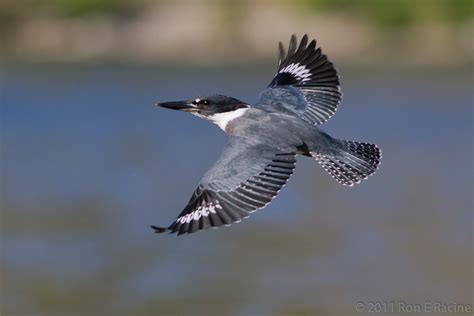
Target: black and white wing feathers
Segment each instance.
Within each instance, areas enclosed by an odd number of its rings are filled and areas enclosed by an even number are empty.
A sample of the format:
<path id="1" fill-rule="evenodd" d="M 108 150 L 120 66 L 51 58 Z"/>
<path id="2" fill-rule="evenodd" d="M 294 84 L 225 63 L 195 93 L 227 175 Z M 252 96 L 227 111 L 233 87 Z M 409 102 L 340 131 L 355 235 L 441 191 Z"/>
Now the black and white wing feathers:
<path id="1" fill-rule="evenodd" d="M 282 151 L 263 144 L 253 144 L 239 138 L 230 138 L 221 156 L 210 170 L 206 173 L 184 209 L 170 226 L 164 228 L 151 226 L 158 233 L 167 232 L 180 234 L 191 233 L 211 227 L 217 227 L 239 222 L 255 211 L 266 206 L 277 194 L 286 183 L 292 174 L 295 167 L 295 153 Z"/>
<path id="2" fill-rule="evenodd" d="M 256 105 L 257 107 L 272 111 L 280 111 L 289 112 L 298 116 L 304 120 L 312 124 L 322 124 L 328 120 L 336 111 L 342 97 L 339 79 L 337 72 L 333 64 L 321 50 L 313 39 L 308 45 L 308 36 L 304 35 L 299 45 L 297 45 L 296 35 L 292 35 L 289 47 L 286 53 L 281 42 L 279 44 L 279 60 L 277 73 L 267 88 L 262 92 Z"/>

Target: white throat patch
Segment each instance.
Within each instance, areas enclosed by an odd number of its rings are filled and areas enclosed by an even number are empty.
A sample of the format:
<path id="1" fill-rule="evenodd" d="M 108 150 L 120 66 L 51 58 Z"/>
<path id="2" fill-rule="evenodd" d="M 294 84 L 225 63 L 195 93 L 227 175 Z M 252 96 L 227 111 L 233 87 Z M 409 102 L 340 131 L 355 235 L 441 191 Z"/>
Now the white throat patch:
<path id="1" fill-rule="evenodd" d="M 232 111 L 222 113 L 218 113 L 208 117 L 208 119 L 217 125 L 223 130 L 225 131 L 226 128 L 229 123 L 233 120 L 242 116 L 249 108 L 239 108 L 239 109 Z"/>

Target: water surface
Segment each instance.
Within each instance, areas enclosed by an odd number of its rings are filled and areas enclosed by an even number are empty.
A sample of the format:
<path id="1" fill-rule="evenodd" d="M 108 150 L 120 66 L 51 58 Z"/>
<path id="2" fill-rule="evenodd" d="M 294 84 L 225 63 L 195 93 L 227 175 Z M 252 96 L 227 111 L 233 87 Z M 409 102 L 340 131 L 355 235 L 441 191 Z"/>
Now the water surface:
<path id="1" fill-rule="evenodd" d="M 8 66 L 2 70 L 2 119 L 3 223 L 2 227 L 4 311 L 8 313 L 44 315 L 105 315 L 226 314 L 235 315 L 317 313 L 350 313 L 357 301 L 405 301 L 409 303 L 432 301 L 472 303 L 472 180 L 472 79 L 469 71 L 369 71 L 341 69 L 344 99 L 338 113 L 322 128 L 335 137 L 377 143 L 384 150 L 381 169 L 366 182 L 350 189 L 339 185 L 312 159 L 301 157 L 291 182 L 269 206 L 238 225 L 182 237 L 152 234 L 149 224 L 168 225 L 181 211 L 200 178 L 218 156 L 227 138 L 217 127 L 192 116 L 155 107 L 155 101 L 179 100 L 214 93 L 227 94 L 251 103 L 270 80 L 274 66 L 254 65 L 225 68 L 184 68 L 111 65 L 41 66 Z"/>

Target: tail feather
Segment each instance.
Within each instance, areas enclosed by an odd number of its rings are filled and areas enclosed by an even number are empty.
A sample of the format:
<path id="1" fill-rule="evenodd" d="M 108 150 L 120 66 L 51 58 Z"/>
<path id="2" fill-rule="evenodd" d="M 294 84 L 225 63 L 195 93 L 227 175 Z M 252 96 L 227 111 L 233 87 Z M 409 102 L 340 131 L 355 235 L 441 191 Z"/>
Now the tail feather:
<path id="1" fill-rule="evenodd" d="M 375 173 L 380 163 L 381 156 L 381 152 L 377 145 L 350 141 L 339 140 L 340 149 L 336 154 L 332 154 L 312 153 L 312 154 L 326 171 L 337 181 L 343 185 L 352 186 L 358 183 L 362 180 Z"/>

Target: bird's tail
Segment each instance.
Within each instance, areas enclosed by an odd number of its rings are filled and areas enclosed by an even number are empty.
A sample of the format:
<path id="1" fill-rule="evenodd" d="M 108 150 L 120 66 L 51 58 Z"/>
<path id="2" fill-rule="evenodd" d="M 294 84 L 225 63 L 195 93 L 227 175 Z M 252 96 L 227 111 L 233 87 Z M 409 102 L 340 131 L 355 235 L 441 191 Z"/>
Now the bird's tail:
<path id="1" fill-rule="evenodd" d="M 311 154 L 334 179 L 343 185 L 352 186 L 364 179 L 366 179 L 376 171 L 380 162 L 381 156 L 381 151 L 376 145 L 351 141 L 339 140 L 335 140 L 338 148 L 334 153 L 328 154 L 310 152 Z"/>

